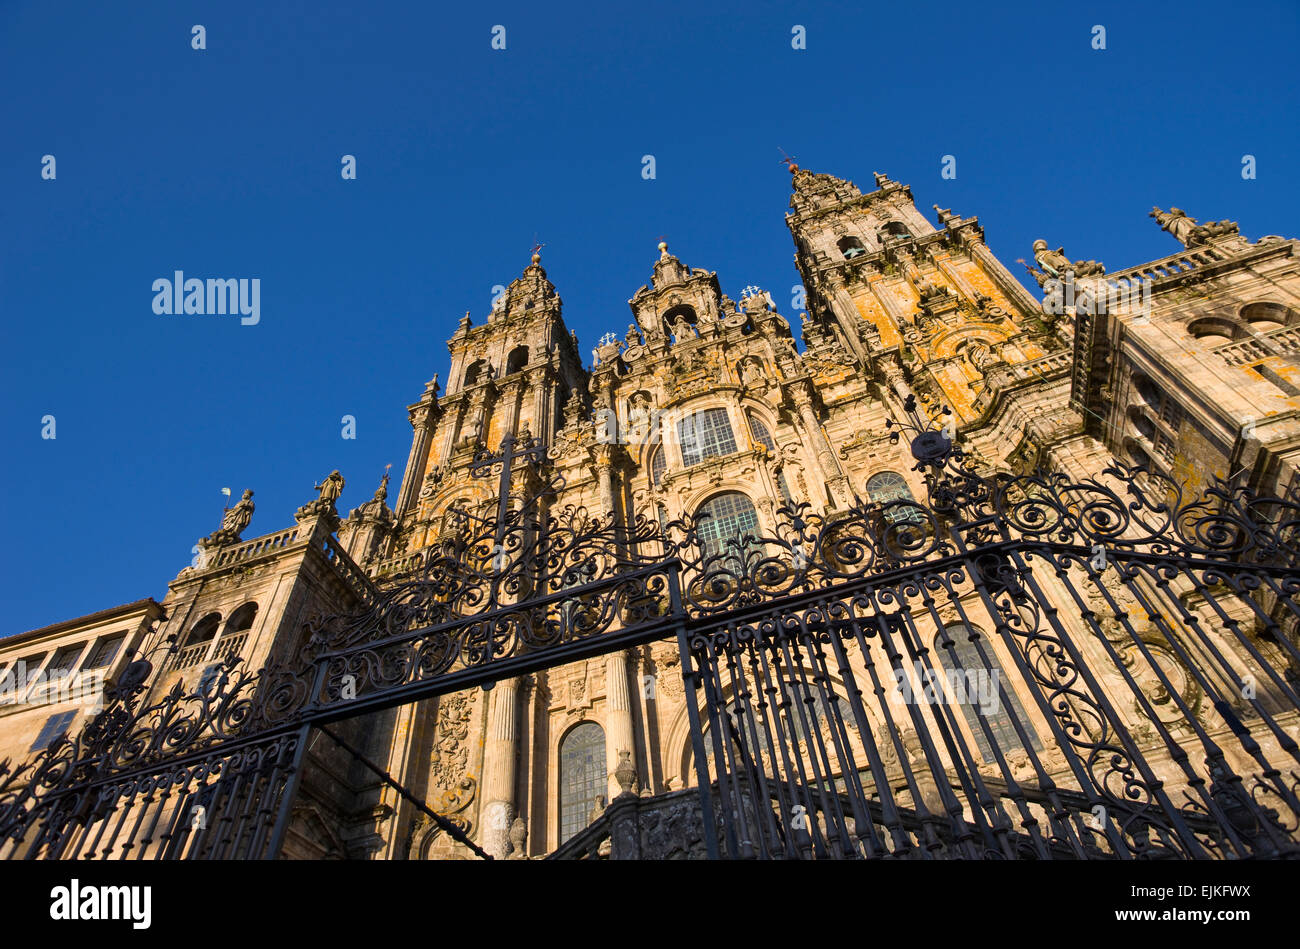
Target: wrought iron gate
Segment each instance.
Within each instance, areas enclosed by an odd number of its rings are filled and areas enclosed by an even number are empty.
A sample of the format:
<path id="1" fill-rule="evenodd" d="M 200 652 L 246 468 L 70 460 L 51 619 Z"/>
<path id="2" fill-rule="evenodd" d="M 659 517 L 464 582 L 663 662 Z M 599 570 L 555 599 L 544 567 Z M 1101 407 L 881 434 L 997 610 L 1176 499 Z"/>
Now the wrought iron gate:
<path id="1" fill-rule="evenodd" d="M 560 488 L 535 440 L 477 458 L 475 474 L 500 479 L 495 511 L 458 510 L 441 537 L 372 603 L 311 625 L 300 648 L 254 675 L 232 658 L 210 690 L 138 706 L 152 666 L 137 659 L 103 711 L 75 739 L 59 741 L 21 768 L 0 770 L 0 855 L 14 857 L 275 857 L 283 840 L 308 735 L 333 722 L 635 645 L 675 638 L 679 644 L 696 782 L 711 855 L 741 858 L 1225 858 L 1296 855 L 1300 818 L 1299 675 L 1300 498 L 1258 498 L 1229 483 L 1184 500 L 1178 486 L 1137 469 L 1112 468 L 1092 479 L 977 473 L 941 432 L 917 428 L 911 449 L 929 487 L 927 504 L 898 499 L 815 516 L 804 503 L 780 508 L 772 532 L 710 542 L 690 517 L 664 525 L 557 507 Z"/>

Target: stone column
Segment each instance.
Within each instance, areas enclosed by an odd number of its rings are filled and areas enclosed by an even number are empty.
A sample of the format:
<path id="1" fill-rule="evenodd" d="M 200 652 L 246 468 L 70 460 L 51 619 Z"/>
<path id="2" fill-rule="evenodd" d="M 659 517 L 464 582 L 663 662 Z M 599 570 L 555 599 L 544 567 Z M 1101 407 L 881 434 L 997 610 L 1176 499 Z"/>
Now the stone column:
<path id="1" fill-rule="evenodd" d="M 515 776 L 517 753 L 517 701 L 519 678 L 498 681 L 489 692 L 482 783 L 482 827 L 480 843 L 484 850 L 497 858 L 506 858 L 509 850 L 509 831 L 516 815 L 515 792 Z"/>
<path id="2" fill-rule="evenodd" d="M 881 362 L 881 367 L 889 386 L 902 402 L 913 394 L 905 379 L 901 369 L 892 358 Z"/>
<path id="3" fill-rule="evenodd" d="M 606 693 L 607 711 L 606 730 L 607 800 L 612 801 L 624 792 L 616 774 L 625 752 L 634 769 L 636 760 L 635 735 L 628 681 L 628 650 L 617 650 L 606 657 Z M 625 771 L 624 780 L 630 785 L 632 779 L 628 779 Z"/>
<path id="4" fill-rule="evenodd" d="M 413 440 L 403 476 L 402 485 L 395 512 L 399 519 L 415 504 L 422 486 L 423 475 L 427 464 L 434 426 L 434 410 L 436 403 L 430 402 L 420 402 L 410 410 L 409 417 L 414 430 Z"/>
<path id="5" fill-rule="evenodd" d="M 829 442 L 813 410 L 812 401 L 814 394 L 810 383 L 805 382 L 801 393 L 795 400 L 806 434 L 806 444 L 813 449 L 826 485 L 842 489 L 843 475 L 831 449 Z M 827 490 L 828 500 L 833 504 L 844 500 Z"/>

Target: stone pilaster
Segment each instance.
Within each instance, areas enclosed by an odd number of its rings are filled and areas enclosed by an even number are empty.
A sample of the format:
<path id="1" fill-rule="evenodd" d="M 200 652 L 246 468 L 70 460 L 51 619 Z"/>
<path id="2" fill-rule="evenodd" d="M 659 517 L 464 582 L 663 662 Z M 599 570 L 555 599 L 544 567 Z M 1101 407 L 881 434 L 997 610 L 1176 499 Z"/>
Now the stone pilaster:
<path id="1" fill-rule="evenodd" d="M 411 407 L 408 414 L 413 428 L 413 440 L 404 471 L 401 490 L 397 502 L 395 513 L 399 519 L 413 506 L 418 499 L 424 472 L 427 465 L 435 425 L 436 403 L 429 401 L 418 403 Z"/>

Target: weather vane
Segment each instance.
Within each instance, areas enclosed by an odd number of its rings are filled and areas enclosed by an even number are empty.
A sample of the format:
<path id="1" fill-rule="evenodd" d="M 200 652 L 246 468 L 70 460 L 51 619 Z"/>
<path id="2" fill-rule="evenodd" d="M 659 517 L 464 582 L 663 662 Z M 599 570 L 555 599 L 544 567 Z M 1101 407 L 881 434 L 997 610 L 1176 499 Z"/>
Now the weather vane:
<path id="1" fill-rule="evenodd" d="M 784 149 L 778 147 L 778 151 L 780 151 L 783 157 L 781 160 L 782 163 L 786 164 L 788 169 L 792 172 L 797 169 L 796 158 L 787 154 Z"/>

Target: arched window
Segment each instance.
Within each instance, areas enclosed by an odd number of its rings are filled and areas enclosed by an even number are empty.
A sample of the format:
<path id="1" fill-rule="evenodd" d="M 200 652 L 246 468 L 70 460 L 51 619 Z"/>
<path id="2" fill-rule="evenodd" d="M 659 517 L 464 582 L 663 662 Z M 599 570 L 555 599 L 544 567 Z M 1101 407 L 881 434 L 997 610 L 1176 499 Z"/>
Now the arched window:
<path id="1" fill-rule="evenodd" d="M 911 236 L 910 230 L 903 222 L 897 221 L 890 221 L 883 224 L 880 228 L 878 233 L 883 237 L 892 238 L 907 238 Z"/>
<path id="2" fill-rule="evenodd" d="M 886 506 L 893 502 L 904 501 L 911 502 L 915 500 L 903 476 L 895 471 L 884 471 L 872 476 L 866 484 L 866 491 L 870 500 L 885 507 L 884 514 L 887 520 L 892 523 L 919 523 L 924 521 L 924 516 L 919 508 L 908 505 L 900 505 L 891 508 Z"/>
<path id="3" fill-rule="evenodd" d="M 241 651 L 247 642 L 248 632 L 252 627 L 258 608 L 256 603 L 251 601 L 242 605 L 231 614 L 211 655 L 211 659 L 216 660 Z"/>
<path id="4" fill-rule="evenodd" d="M 945 633 L 936 634 L 935 651 L 940 666 L 949 673 L 948 680 L 965 693 L 953 695 L 961 707 L 982 758 L 987 762 L 996 761 L 980 720 L 986 720 L 1002 753 L 1023 748 L 1014 726 L 1012 714 L 1029 735 L 1034 751 L 1042 751 L 1042 745 L 1020 702 L 1010 679 L 1003 670 L 991 642 L 978 627 L 974 630 L 988 659 L 987 666 L 982 660 L 975 643 L 971 641 L 972 629 L 964 624 L 953 624 L 946 627 L 946 636 L 952 640 L 952 649 L 944 646 Z M 984 704 L 991 697 L 990 707 Z"/>
<path id="5" fill-rule="evenodd" d="M 1265 333 L 1300 322 L 1300 311 L 1277 302 L 1260 301 L 1248 304 L 1240 310 L 1240 318 L 1247 322 L 1256 333 Z"/>
<path id="6" fill-rule="evenodd" d="M 771 451 L 775 451 L 775 445 L 773 439 L 764 423 L 752 414 L 748 414 L 748 418 L 751 435 L 755 443 L 761 444 Z"/>
<path id="7" fill-rule="evenodd" d="M 1153 464 L 1150 456 L 1134 438 L 1126 438 L 1123 443 L 1123 447 L 1134 465 L 1141 466 L 1150 471 L 1156 470 Z"/>
<path id="8" fill-rule="evenodd" d="M 1140 373 L 1134 373 L 1132 381 L 1138 395 L 1163 421 L 1176 431 L 1181 421 L 1182 411 L 1176 400 L 1161 388 L 1149 377 Z"/>
<path id="9" fill-rule="evenodd" d="M 664 450 L 660 447 L 655 449 L 651 459 L 651 477 L 653 486 L 657 488 L 661 485 L 666 469 L 666 458 Z"/>
<path id="10" fill-rule="evenodd" d="M 1140 435 L 1150 441 L 1154 441 L 1158 432 L 1154 422 L 1136 406 L 1130 406 L 1128 413 L 1129 420 Z"/>
<path id="11" fill-rule="evenodd" d="M 207 655 L 220 627 L 221 615 L 215 611 L 202 617 L 190 630 L 189 634 L 185 638 L 179 651 L 173 654 L 169 664 L 171 669 L 181 669 L 193 666 L 204 660 Z"/>
<path id="12" fill-rule="evenodd" d="M 514 348 L 508 355 L 506 373 L 511 374 L 520 371 L 527 366 L 529 359 L 529 350 L 527 346 L 520 345 Z"/>
<path id="13" fill-rule="evenodd" d="M 1205 317 L 1188 322 L 1186 332 L 1206 346 L 1213 347 L 1226 344 L 1234 340 L 1244 338 L 1249 335 L 1248 331 L 1237 322 L 1219 317 Z"/>
<path id="14" fill-rule="evenodd" d="M 684 465 L 688 467 L 711 457 L 733 454 L 738 450 L 726 408 L 713 408 L 694 413 L 678 422 L 678 434 Z"/>
<path id="15" fill-rule="evenodd" d="M 231 614 L 224 628 L 223 637 L 251 629 L 258 609 L 258 603 L 250 601 L 242 605 Z"/>
<path id="16" fill-rule="evenodd" d="M 603 803 L 607 786 L 605 736 L 602 728 L 594 722 L 583 722 L 569 731 L 561 742 L 559 756 L 560 786 L 560 829 L 559 842 L 563 843 L 589 825 L 593 810 Z"/>
<path id="17" fill-rule="evenodd" d="M 866 249 L 862 244 L 859 238 L 852 236 L 847 236 L 837 241 L 837 246 L 846 259 L 852 259 L 867 253 Z"/>
<path id="18" fill-rule="evenodd" d="M 476 383 L 482 378 L 487 365 L 485 360 L 480 359 L 471 364 L 465 371 L 462 387 L 467 387 Z"/>
<path id="19" fill-rule="evenodd" d="M 186 648 L 202 643 L 210 642 L 216 634 L 221 618 L 220 614 L 214 612 L 206 615 L 195 624 L 185 642 Z"/>
<path id="20" fill-rule="evenodd" d="M 735 550 L 727 541 L 738 540 L 746 534 L 758 535 L 758 521 L 755 507 L 748 497 L 738 492 L 729 492 L 714 496 L 698 508 L 696 513 L 697 535 L 704 549 L 705 557 Z"/>

